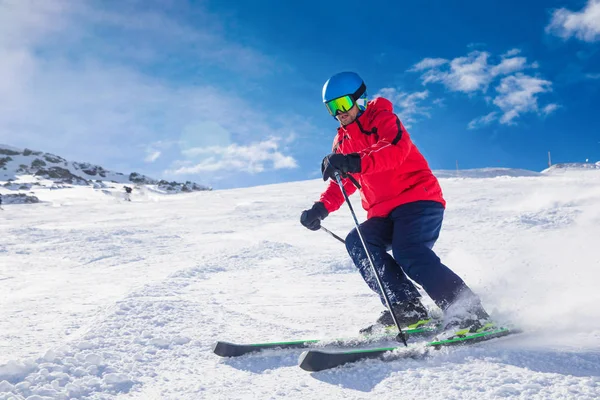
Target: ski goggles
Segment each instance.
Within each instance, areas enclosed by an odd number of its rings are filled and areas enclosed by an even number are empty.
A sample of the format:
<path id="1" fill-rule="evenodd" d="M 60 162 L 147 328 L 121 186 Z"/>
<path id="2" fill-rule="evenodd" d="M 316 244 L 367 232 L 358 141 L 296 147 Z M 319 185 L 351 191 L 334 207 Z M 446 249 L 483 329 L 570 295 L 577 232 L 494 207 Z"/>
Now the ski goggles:
<path id="1" fill-rule="evenodd" d="M 339 113 L 343 113 L 347 112 L 354 106 L 355 102 L 351 95 L 346 95 L 334 99 L 329 101 L 325 103 L 326 107 L 331 115 L 335 117 Z"/>

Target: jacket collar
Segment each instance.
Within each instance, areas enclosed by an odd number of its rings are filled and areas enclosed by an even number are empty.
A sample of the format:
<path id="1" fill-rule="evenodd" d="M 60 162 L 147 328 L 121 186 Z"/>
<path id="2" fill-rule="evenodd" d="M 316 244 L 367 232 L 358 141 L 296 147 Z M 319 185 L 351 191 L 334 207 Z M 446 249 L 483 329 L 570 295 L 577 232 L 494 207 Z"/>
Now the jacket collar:
<path id="1" fill-rule="evenodd" d="M 372 121 L 377 114 L 383 111 L 393 112 L 393 105 L 389 100 L 382 97 L 378 97 L 368 102 L 367 107 L 353 122 L 345 126 L 338 126 L 338 133 L 342 133 L 352 129 L 354 124 L 363 134 L 375 134 L 377 129 L 371 129 L 370 126 Z"/>

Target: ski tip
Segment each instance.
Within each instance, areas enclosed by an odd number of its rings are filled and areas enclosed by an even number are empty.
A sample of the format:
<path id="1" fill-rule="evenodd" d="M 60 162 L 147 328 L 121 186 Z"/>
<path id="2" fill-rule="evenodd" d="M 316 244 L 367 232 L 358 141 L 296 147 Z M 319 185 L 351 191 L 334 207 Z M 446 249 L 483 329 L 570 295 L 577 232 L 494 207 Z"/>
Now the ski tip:
<path id="1" fill-rule="evenodd" d="M 306 371 L 311 372 L 317 372 L 323 369 L 317 367 L 319 363 L 315 363 L 315 359 L 319 359 L 320 352 L 312 350 L 308 350 L 310 351 L 305 351 L 300 355 L 298 363 L 300 368 Z"/>
<path id="2" fill-rule="evenodd" d="M 333 353 L 316 350 L 307 350 L 302 353 L 299 358 L 299 367 L 304 370 L 310 372 L 317 372 L 333 368 L 345 364 L 347 361 L 343 353 Z"/>
<path id="3" fill-rule="evenodd" d="M 233 357 L 238 355 L 236 350 L 236 346 L 235 346 L 228 342 L 218 341 L 213 345 L 213 353 L 219 356 L 224 357 Z"/>

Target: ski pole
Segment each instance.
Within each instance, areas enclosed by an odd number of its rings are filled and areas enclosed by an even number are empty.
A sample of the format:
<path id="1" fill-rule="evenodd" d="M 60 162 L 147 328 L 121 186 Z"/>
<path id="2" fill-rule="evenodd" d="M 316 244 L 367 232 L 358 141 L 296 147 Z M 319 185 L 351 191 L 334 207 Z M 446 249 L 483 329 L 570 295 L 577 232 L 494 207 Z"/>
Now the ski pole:
<path id="1" fill-rule="evenodd" d="M 335 177 L 340 189 L 353 217 L 357 232 L 365 251 L 374 275 L 384 298 L 388 309 L 396 326 L 398 329 L 399 333 L 395 340 L 401 341 L 406 347 L 407 344 L 405 336 L 400 326 L 397 318 L 391 306 L 391 303 L 385 289 L 366 244 L 362 235 L 358 221 L 348 196 L 342 183 L 340 173 L 336 171 L 335 173 Z"/>
<path id="2" fill-rule="evenodd" d="M 345 244 L 345 240 L 340 237 L 326 228 L 322 226 L 319 228 L 321 229 L 329 234 L 342 243 Z M 414 285 L 422 289 L 422 286 L 415 282 L 413 282 Z"/>
<path id="3" fill-rule="evenodd" d="M 319 228 L 329 234 L 342 243 L 346 244 L 345 243 L 344 239 L 343 239 L 337 235 L 326 228 L 322 226 Z"/>

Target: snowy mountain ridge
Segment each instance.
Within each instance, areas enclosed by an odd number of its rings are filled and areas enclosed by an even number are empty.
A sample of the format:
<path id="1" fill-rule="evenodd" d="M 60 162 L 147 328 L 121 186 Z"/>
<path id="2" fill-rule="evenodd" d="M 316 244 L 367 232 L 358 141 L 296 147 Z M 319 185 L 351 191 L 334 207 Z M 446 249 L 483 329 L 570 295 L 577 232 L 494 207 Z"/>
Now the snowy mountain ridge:
<path id="1" fill-rule="evenodd" d="M 542 173 L 550 173 L 561 172 L 567 170 L 589 170 L 600 169 L 600 161 L 594 163 L 557 163 L 542 171 Z"/>
<path id="2" fill-rule="evenodd" d="M 136 172 L 128 174 L 108 170 L 100 166 L 85 162 L 79 162 L 69 161 L 57 155 L 29 149 L 22 149 L 11 146 L 0 144 L 0 185 L 11 191 L 16 191 L 20 196 L 7 196 L 17 199 L 23 196 L 23 191 L 33 191 L 37 188 L 43 188 L 58 189 L 72 187 L 72 185 L 83 186 L 90 186 L 96 189 L 107 188 L 107 184 L 130 185 L 142 186 L 158 192 L 167 193 L 173 193 L 211 190 L 211 188 L 189 181 L 182 183 L 154 179 Z"/>

